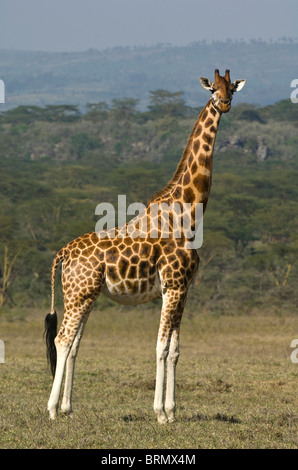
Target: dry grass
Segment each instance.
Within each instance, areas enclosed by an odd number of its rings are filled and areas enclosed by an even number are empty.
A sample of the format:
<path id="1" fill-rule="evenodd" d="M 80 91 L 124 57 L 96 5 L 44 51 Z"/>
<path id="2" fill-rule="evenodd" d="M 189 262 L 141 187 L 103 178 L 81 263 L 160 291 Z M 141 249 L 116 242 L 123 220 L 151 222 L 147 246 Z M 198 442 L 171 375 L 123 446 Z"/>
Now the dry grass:
<path id="1" fill-rule="evenodd" d="M 159 319 L 157 310 L 123 310 L 115 308 L 100 312 L 95 310 L 89 320 L 82 342 L 76 369 L 74 392 L 74 414 L 72 418 L 60 416 L 55 422 L 49 422 L 46 407 L 51 387 L 51 377 L 45 361 L 45 347 L 42 339 L 44 312 L 22 312 L 12 321 L 8 321 L 13 314 L 0 316 L 0 338 L 4 340 L 6 349 L 6 362 L 0 366 L 0 448 L 80 448 L 115 449 L 183 449 L 218 448 L 297 448 L 297 385 L 298 365 L 290 362 L 290 342 L 298 335 L 296 317 L 257 316 L 208 318 L 186 313 L 183 319 L 181 333 L 181 355 L 177 369 L 177 423 L 162 426 L 157 423 L 152 409 L 155 377 L 155 344 Z"/>

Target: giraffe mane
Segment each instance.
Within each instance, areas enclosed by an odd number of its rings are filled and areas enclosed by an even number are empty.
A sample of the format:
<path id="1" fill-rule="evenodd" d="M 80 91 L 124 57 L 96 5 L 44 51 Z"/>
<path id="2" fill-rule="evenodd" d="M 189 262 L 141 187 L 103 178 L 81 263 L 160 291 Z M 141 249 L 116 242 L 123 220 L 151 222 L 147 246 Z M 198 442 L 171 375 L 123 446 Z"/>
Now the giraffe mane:
<path id="1" fill-rule="evenodd" d="M 187 145 L 184 151 L 176 169 L 172 177 L 165 187 L 160 190 L 156 193 L 150 198 L 148 200 L 148 204 L 149 204 L 158 199 L 168 194 L 174 187 L 184 172 L 186 162 L 190 154 L 191 150 L 191 144 L 198 120 L 199 120 L 205 108 L 203 108 L 195 124 L 191 134 L 188 140 Z"/>

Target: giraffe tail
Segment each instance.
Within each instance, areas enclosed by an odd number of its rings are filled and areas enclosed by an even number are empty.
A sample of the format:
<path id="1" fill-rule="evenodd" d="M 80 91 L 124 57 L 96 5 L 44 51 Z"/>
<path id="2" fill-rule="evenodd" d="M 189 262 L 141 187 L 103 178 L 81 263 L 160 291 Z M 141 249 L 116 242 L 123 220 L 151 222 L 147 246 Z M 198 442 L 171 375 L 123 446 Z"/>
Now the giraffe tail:
<path id="1" fill-rule="evenodd" d="M 46 341 L 46 347 L 47 359 L 50 366 L 53 377 L 55 376 L 57 357 L 56 347 L 54 341 L 57 334 L 57 314 L 54 308 L 54 299 L 55 279 L 56 271 L 59 264 L 64 258 L 64 251 L 63 249 L 58 252 L 53 261 L 51 271 L 51 312 L 45 316 L 45 329 L 44 334 Z"/>

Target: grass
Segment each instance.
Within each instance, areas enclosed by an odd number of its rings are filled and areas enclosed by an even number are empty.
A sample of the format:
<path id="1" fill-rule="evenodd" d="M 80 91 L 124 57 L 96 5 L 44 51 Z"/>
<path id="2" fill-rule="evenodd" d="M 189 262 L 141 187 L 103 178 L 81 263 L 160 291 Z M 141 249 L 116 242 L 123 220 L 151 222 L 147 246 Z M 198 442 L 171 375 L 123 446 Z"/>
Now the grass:
<path id="1" fill-rule="evenodd" d="M 51 387 L 51 376 L 46 364 L 44 343 L 42 337 L 45 312 L 16 311 L 0 315 L 0 337 L 5 343 L 5 364 L 0 364 L 0 448 L 152 449 L 277 448 L 297 448 L 297 385 L 298 365 L 290 362 L 291 342 L 297 335 L 297 318 L 280 316 L 223 316 L 219 318 L 195 315 L 186 310 L 181 329 L 181 354 L 177 368 L 177 422 L 162 426 L 157 423 L 153 411 L 155 371 L 155 347 L 159 318 L 158 309 L 126 309 L 115 307 L 91 313 L 81 345 L 75 375 L 73 403 L 74 413 L 72 417 L 60 417 L 54 422 L 49 421 L 46 407 Z"/>

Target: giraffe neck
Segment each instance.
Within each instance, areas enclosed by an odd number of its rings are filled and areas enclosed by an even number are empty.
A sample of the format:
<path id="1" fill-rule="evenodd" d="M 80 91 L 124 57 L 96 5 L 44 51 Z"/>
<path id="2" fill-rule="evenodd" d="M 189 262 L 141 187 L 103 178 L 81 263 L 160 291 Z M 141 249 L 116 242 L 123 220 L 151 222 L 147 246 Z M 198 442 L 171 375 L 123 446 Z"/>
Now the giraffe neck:
<path id="1" fill-rule="evenodd" d="M 203 203 L 203 209 L 205 211 L 210 192 L 212 179 L 212 164 L 213 150 L 216 136 L 221 114 L 214 106 L 211 99 L 210 99 L 196 121 L 179 165 L 181 173 L 169 195 L 172 202 L 190 203 L 192 205 L 199 203 Z"/>

